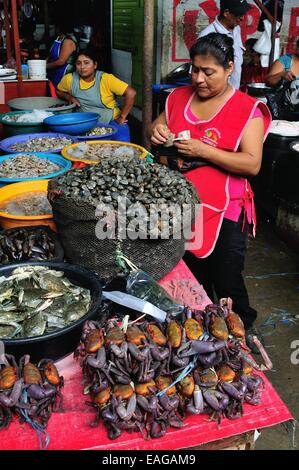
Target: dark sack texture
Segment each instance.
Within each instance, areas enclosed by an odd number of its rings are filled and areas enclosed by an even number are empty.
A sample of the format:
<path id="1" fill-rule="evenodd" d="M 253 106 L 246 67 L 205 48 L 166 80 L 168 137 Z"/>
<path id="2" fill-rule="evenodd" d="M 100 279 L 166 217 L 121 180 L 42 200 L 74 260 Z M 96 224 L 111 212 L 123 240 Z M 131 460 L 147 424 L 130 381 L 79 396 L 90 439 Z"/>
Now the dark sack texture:
<path id="1" fill-rule="evenodd" d="M 97 221 L 95 214 L 95 208 L 87 203 L 80 203 L 64 195 L 59 190 L 55 190 L 55 183 L 53 179 L 49 185 L 49 199 L 52 205 L 54 219 L 65 253 L 65 258 L 68 262 L 88 268 L 98 273 L 101 278 L 106 279 L 116 274 L 118 269 L 115 263 L 117 243 L 115 239 L 99 240 L 95 235 Z M 183 237 L 180 239 L 158 240 L 122 240 L 121 247 L 123 254 L 133 262 L 138 268 L 147 272 L 157 280 L 162 278 L 173 269 L 184 255 L 185 247 L 185 241 Z"/>

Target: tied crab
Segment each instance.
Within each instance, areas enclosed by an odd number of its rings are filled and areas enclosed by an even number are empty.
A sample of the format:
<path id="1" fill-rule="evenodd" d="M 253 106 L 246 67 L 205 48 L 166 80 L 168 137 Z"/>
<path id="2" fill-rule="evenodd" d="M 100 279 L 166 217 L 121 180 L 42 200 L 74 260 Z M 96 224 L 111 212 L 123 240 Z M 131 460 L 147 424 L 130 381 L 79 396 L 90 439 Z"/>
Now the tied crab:
<path id="1" fill-rule="evenodd" d="M 62 405 L 62 395 L 60 391 L 64 384 L 63 377 L 59 376 L 58 371 L 54 363 L 51 359 L 43 359 L 36 365 L 30 362 L 30 355 L 25 355 L 20 359 L 19 370 L 24 383 L 20 403 L 21 408 L 20 413 L 21 422 L 26 421 L 39 423 L 42 427 L 46 427 L 52 412 L 58 411 Z"/>
<path id="2" fill-rule="evenodd" d="M 18 367 L 16 362 L 14 356 L 7 354 L 3 354 L 0 358 L 0 429 L 8 427 L 12 419 L 13 412 L 15 407 L 19 405 L 19 400 L 21 396 L 22 388 L 23 384 L 23 380 L 19 378 L 18 373 Z"/>

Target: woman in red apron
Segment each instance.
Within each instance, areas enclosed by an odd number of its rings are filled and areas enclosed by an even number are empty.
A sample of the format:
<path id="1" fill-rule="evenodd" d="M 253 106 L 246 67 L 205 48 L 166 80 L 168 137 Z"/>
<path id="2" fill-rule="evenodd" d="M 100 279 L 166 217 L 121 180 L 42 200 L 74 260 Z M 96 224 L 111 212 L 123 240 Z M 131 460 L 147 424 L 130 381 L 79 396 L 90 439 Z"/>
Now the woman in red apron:
<path id="1" fill-rule="evenodd" d="M 232 297 L 234 311 L 240 315 L 245 325 L 249 347 L 256 350 L 252 341 L 253 334 L 259 334 L 253 325 L 258 313 L 250 306 L 247 292 L 242 275 L 248 230 L 255 234 L 255 214 L 252 190 L 246 176 L 254 176 L 259 172 L 262 158 L 263 142 L 268 132 L 272 116 L 265 104 L 233 88 L 228 82 L 233 69 L 233 40 L 225 35 L 217 33 L 212 33 L 196 41 L 190 51 L 192 66 L 192 85 L 175 89 L 168 97 L 165 110 L 153 123 L 150 130 L 152 144 L 161 145 L 166 142 L 170 132 L 176 135 L 185 130 L 190 130 L 191 139 L 175 141 L 178 154 L 199 167 L 184 174 L 196 187 L 202 203 L 202 244 L 194 248 L 191 243 L 184 259 L 191 270 L 205 288 L 210 298 L 214 300 L 214 292 L 218 298 Z"/>

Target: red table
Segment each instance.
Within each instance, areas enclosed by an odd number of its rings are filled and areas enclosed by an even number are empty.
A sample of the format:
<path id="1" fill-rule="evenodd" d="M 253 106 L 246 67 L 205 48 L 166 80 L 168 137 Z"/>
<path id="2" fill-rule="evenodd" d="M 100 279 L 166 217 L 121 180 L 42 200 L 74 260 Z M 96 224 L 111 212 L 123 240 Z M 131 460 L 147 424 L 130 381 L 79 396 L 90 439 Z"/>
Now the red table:
<path id="1" fill-rule="evenodd" d="M 86 404 L 88 397 L 83 395 L 82 374 L 80 366 L 73 359 L 71 355 L 56 364 L 65 381 L 65 386 L 63 390 L 64 400 L 63 412 L 53 413 L 48 425 L 47 431 L 50 437 L 49 450 L 72 450 L 85 449 L 108 450 L 172 450 L 195 446 L 233 436 L 256 429 L 267 427 L 293 419 L 290 412 L 265 376 L 261 374 L 265 383 L 265 388 L 262 394 L 262 402 L 259 406 L 244 405 L 244 414 L 242 418 L 234 421 L 223 418 L 219 428 L 216 422 L 209 421 L 207 415 L 193 416 L 188 416 L 185 421 L 185 426 L 181 429 L 170 428 L 164 437 L 145 441 L 138 432 L 130 434 L 125 432 L 114 442 L 108 439 L 106 430 L 102 424 L 95 428 L 91 428 L 90 424 L 95 416 L 95 410 Z M 3 430 L 0 434 L 0 450 L 38 450 L 38 440 L 36 434 L 29 425 L 20 425 L 16 419 L 10 426 L 8 430 Z M 172 272 L 161 281 L 162 285 L 172 280 L 192 280 L 197 287 L 197 282 L 182 260 Z M 202 307 L 211 302 L 202 289 Z"/>

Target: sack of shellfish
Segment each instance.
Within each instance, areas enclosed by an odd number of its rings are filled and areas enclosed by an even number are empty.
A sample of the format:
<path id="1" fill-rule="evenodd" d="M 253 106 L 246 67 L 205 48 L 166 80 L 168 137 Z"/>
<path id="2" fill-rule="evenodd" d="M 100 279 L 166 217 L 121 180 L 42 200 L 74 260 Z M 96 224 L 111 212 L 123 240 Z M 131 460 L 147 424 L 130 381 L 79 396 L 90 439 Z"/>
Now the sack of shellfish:
<path id="1" fill-rule="evenodd" d="M 103 159 L 98 165 L 92 165 L 82 169 L 76 169 L 49 181 L 48 197 L 52 207 L 54 220 L 61 238 L 67 261 L 84 266 L 95 271 L 104 279 L 116 274 L 118 270 L 116 262 L 118 249 L 140 269 L 146 271 L 156 279 L 160 279 L 173 269 L 183 256 L 185 249 L 185 242 L 189 238 L 199 201 L 195 188 L 184 176 L 161 165 L 148 163 L 136 157 L 114 157 Z"/>

